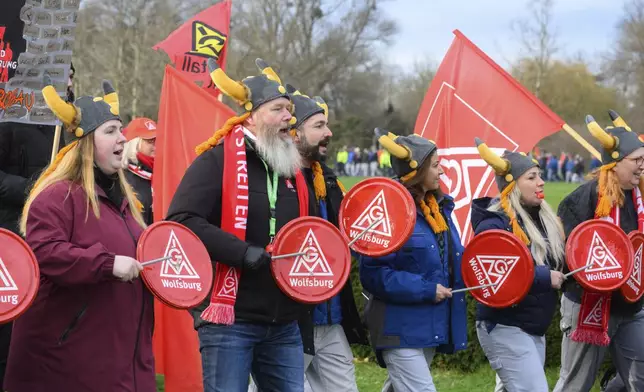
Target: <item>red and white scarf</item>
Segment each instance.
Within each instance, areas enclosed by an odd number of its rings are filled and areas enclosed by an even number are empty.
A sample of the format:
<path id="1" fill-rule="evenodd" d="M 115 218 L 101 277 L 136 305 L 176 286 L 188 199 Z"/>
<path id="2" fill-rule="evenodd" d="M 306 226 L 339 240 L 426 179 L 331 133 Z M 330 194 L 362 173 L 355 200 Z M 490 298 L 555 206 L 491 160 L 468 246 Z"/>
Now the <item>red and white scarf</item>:
<path id="1" fill-rule="evenodd" d="M 248 213 L 249 188 L 244 129 L 242 125 L 237 125 L 224 138 L 224 160 L 221 217 L 221 229 L 236 236 L 241 240 L 245 241 Z M 213 287 L 209 306 L 201 314 L 202 319 L 212 323 L 230 325 L 234 324 L 235 320 L 234 308 L 236 300 L 241 270 L 218 262 L 216 266 Z M 295 176 L 300 216 L 308 216 L 308 192 L 306 180 L 299 170 Z"/>
<path id="2" fill-rule="evenodd" d="M 610 315 L 610 305 L 612 293 L 589 292 L 588 290 L 583 290 L 581 306 L 578 317 L 577 327 L 569 337 L 574 341 L 597 345 L 606 346 L 610 343 L 610 339 L 608 335 L 608 323 Z M 644 208 L 640 191 L 636 186 L 631 194 L 636 207 L 638 219 L 638 230 L 644 233 Z M 596 216 L 594 217 L 609 221 L 619 227 L 620 223 L 620 207 L 616 202 L 612 208 L 609 216 L 602 217 Z"/>

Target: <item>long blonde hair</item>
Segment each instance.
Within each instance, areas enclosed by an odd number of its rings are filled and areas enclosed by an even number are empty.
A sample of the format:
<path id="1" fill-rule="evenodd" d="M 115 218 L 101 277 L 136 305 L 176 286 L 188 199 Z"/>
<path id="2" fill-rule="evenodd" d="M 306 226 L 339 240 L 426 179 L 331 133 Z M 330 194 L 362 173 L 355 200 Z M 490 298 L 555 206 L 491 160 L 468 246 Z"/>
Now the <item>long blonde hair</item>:
<path id="1" fill-rule="evenodd" d="M 544 265 L 548 256 L 556 263 L 550 267 L 560 271 L 563 265 L 565 256 L 564 231 L 559 219 L 546 201 L 542 202 L 539 213 L 539 217 L 542 223 L 546 233 L 546 237 L 543 236 L 530 216 L 521 203 L 521 192 L 516 185 L 509 194 L 510 206 L 521 219 L 527 235 L 530 240 L 530 248 L 533 258 L 537 265 Z M 499 200 L 488 208 L 489 211 L 504 212 Z"/>
<path id="2" fill-rule="evenodd" d="M 137 154 L 139 150 L 142 138 L 136 137 L 129 141 L 125 143 L 125 144 L 122 156 L 121 164 L 123 169 L 127 169 L 130 163 L 138 164 Z"/>
<path id="3" fill-rule="evenodd" d="M 48 167 L 38 179 L 30 193 L 26 201 L 20 221 L 20 232 L 26 236 L 26 225 L 30 207 L 37 196 L 50 186 L 62 181 L 70 181 L 74 184 L 81 186 L 87 197 L 86 221 L 89 214 L 90 207 L 96 218 L 100 218 L 100 212 L 99 203 L 95 188 L 94 165 L 94 134 L 92 133 L 77 141 L 73 146 Z M 123 171 L 119 169 L 118 174 L 121 189 L 129 204 L 129 208 L 135 220 L 143 228 L 147 227 L 141 214 L 141 204 L 137 199 L 131 186 L 127 183 Z"/>

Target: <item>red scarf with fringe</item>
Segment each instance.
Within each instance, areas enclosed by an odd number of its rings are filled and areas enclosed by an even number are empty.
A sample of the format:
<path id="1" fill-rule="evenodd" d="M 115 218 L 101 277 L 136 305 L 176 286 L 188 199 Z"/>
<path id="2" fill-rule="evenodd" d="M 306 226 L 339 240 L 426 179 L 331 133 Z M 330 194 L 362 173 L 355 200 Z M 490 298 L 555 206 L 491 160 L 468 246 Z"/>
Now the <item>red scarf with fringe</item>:
<path id="1" fill-rule="evenodd" d="M 241 240 L 245 241 L 248 213 L 249 188 L 244 133 L 242 125 L 237 125 L 224 138 L 224 160 L 221 217 L 221 229 L 234 235 Z M 230 325 L 234 324 L 235 320 L 234 308 L 236 300 L 241 270 L 218 262 L 215 268 L 215 274 L 210 304 L 201 314 L 201 318 L 212 323 Z M 305 178 L 299 170 L 295 177 L 300 216 L 308 216 L 308 190 Z"/>
<path id="2" fill-rule="evenodd" d="M 569 337 L 574 341 L 603 346 L 607 346 L 610 342 L 610 338 L 608 335 L 608 323 L 610 315 L 610 305 L 612 293 L 589 292 L 588 290 L 583 290 L 581 306 L 578 317 L 577 327 Z M 644 233 L 644 208 L 640 191 L 636 186 L 631 193 L 638 218 L 638 230 Z M 595 218 L 609 221 L 619 227 L 620 223 L 620 207 L 616 202 L 612 207 L 609 216 L 602 217 L 595 215 Z"/>

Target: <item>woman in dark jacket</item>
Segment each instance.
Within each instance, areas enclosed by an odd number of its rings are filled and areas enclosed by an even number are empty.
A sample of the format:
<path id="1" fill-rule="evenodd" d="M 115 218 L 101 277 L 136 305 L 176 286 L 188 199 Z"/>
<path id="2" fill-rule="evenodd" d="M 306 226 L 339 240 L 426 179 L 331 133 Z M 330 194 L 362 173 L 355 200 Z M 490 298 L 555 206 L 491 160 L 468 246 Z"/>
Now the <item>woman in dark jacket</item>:
<path id="1" fill-rule="evenodd" d="M 140 211 L 140 206 L 120 167 L 125 139 L 121 133 L 121 121 L 118 115 L 118 97 L 110 85 L 104 82 L 105 97 L 81 97 L 72 105 L 61 100 L 53 87 L 48 84 L 42 91 L 48 105 L 64 124 L 67 145 L 39 178 L 26 201 L 20 228 L 39 263 L 40 275 L 38 295 L 29 309 L 14 324 L 4 388 L 9 391 L 52 392 L 82 391 L 101 392 L 155 392 L 156 387 L 152 349 L 153 297 L 138 276 L 143 267 L 135 258 L 137 241 L 145 226 Z"/>
<path id="2" fill-rule="evenodd" d="M 484 198 L 474 200 L 471 219 L 475 235 L 493 229 L 510 231 L 529 247 L 535 266 L 535 273 L 530 290 L 527 296 L 519 303 L 507 308 L 492 308 L 479 303 L 476 311 L 477 331 L 479 341 L 492 367 L 497 373 L 497 391 L 504 390 L 510 392 L 548 392 L 548 384 L 543 367 L 545 359 L 545 333 L 552 320 L 558 300 L 556 289 L 560 288 L 564 278 L 560 271 L 564 262 L 564 242 L 563 229 L 552 209 L 543 200 L 543 182 L 537 161 L 522 153 L 506 151 L 500 158 L 477 138 L 476 142 L 481 156 L 495 171 L 497 184 L 502 195 L 496 199 Z"/>
<path id="3" fill-rule="evenodd" d="M 122 164 L 128 183 L 133 187 L 137 197 L 143 206 L 143 216 L 147 225 L 153 224 L 153 217 L 152 192 L 151 183 L 154 165 L 156 133 L 157 127 L 155 122 L 147 118 L 137 118 L 130 122 L 127 127 L 123 130 L 123 134 L 126 138 L 127 142 L 124 149 L 122 160 Z"/>
<path id="4" fill-rule="evenodd" d="M 436 352 L 450 353 L 467 348 L 466 307 L 463 293 L 452 294 L 452 288 L 464 288 L 461 276 L 461 257 L 463 249 L 456 229 L 450 218 L 455 204 L 452 199 L 440 192 L 439 177 L 443 173 L 438 161 L 437 147 L 434 143 L 416 135 L 396 137 L 390 134 L 380 138 L 380 142 L 392 155 L 392 167 L 402 183 L 412 193 L 416 206 L 416 223 L 412 236 L 399 251 L 380 258 L 360 256 L 360 276 L 363 287 L 371 294 L 366 317 L 371 337 L 380 365 L 388 369 L 388 377 L 383 390 L 392 386 L 395 391 L 435 392 L 430 369 L 432 360 Z"/>

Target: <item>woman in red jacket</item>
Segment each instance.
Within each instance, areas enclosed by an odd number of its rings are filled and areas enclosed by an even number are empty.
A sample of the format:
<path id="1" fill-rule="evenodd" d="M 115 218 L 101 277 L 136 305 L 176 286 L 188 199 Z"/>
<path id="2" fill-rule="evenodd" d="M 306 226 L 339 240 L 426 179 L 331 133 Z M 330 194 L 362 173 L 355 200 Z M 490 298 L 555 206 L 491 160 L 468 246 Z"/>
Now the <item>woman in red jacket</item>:
<path id="1" fill-rule="evenodd" d="M 152 347 L 153 305 L 152 296 L 138 277 L 142 267 L 135 257 L 137 240 L 145 226 L 137 201 L 120 168 L 121 156 L 125 139 L 121 132 L 122 126 L 118 113 L 118 97 L 109 83 L 104 81 L 105 97 L 80 97 L 72 105 L 61 100 L 49 82 L 42 91 L 48 105 L 64 124 L 67 145 L 39 178 L 25 204 L 20 228 L 38 260 L 41 276 L 38 295 L 33 304 L 14 324 L 4 388 L 8 391 L 53 392 L 84 391 L 101 392 L 125 391 L 156 392 Z"/>

